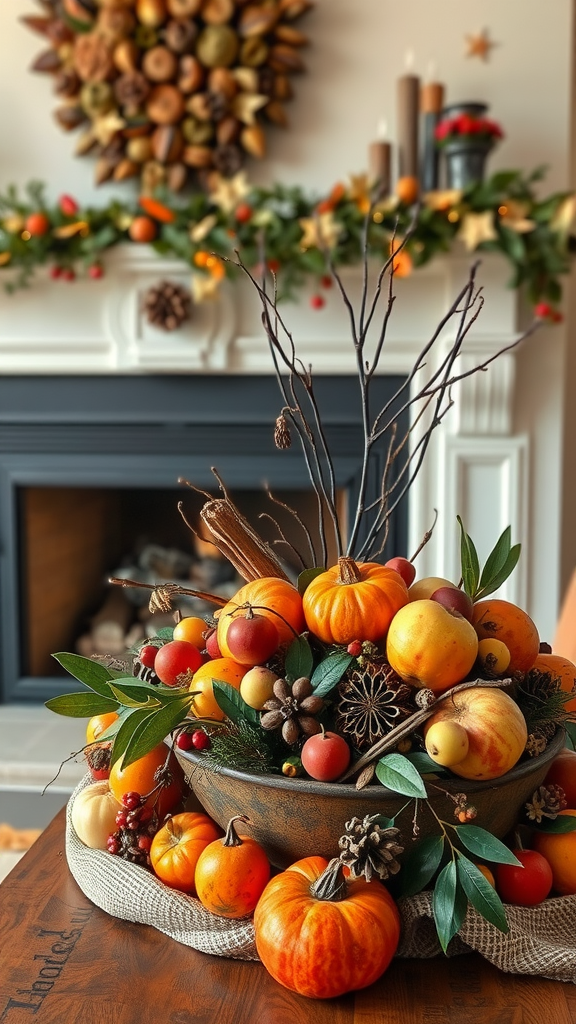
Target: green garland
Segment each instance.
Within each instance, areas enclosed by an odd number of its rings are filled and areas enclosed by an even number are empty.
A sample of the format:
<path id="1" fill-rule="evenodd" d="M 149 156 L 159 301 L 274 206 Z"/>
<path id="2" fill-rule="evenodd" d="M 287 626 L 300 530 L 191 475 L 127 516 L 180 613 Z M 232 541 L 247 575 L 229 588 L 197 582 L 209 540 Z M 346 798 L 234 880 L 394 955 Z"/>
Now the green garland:
<path id="1" fill-rule="evenodd" d="M 129 202 L 114 199 L 104 208 L 81 207 L 68 195 L 52 206 L 46 202 L 44 187 L 36 182 L 27 185 L 23 199 L 13 186 L 0 196 L 0 265 L 7 273 L 7 290 L 28 285 L 38 267 L 49 265 L 53 275 L 72 279 L 81 267 L 93 277 L 103 276 L 105 253 L 118 244 L 136 241 L 140 228 L 160 255 L 181 260 L 193 268 L 193 289 L 196 301 L 214 296 L 222 276 L 234 274 L 234 267 L 213 257 L 233 257 L 238 249 L 246 266 L 257 266 L 264 251 L 268 265 L 277 275 L 281 296 L 293 297 L 304 284 L 324 284 L 329 260 L 337 267 L 357 264 L 362 260 L 364 227 L 367 221 L 369 253 L 381 259 L 389 256 L 394 238 L 401 238 L 413 227 L 407 244 L 398 257 L 397 274 L 403 276 L 450 249 L 461 239 L 469 251 L 499 251 L 511 264 L 510 288 L 524 286 L 539 315 L 559 319 L 553 308 L 561 299 L 560 277 L 569 271 L 576 240 L 570 233 L 576 200 L 571 193 L 561 192 L 539 199 L 534 188 L 545 172 L 541 167 L 527 176 L 518 171 L 502 171 L 461 191 L 440 191 L 426 194 L 418 206 L 392 196 L 373 202 L 366 175 L 352 177 L 349 185 L 337 184 L 326 198 L 307 196 L 302 188 L 278 185 L 267 188 L 250 185 L 242 172 L 233 179 L 218 179 L 211 193 L 196 193 L 186 198 L 166 193 Z M 311 298 L 315 306 L 324 304 L 320 294 Z"/>

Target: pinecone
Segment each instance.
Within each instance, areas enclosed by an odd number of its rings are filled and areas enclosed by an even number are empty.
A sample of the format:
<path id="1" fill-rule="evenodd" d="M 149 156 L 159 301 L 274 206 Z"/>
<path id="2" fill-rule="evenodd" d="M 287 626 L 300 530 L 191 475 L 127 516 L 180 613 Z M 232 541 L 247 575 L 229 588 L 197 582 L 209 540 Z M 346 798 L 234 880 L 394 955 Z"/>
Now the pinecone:
<path id="1" fill-rule="evenodd" d="M 238 146 L 232 144 L 216 146 L 213 153 L 213 166 L 223 177 L 228 178 L 234 177 L 242 167 L 243 163 L 243 157 L 242 152 Z"/>
<path id="2" fill-rule="evenodd" d="M 516 699 L 527 722 L 529 741 L 533 736 L 537 740 L 548 741 L 555 733 L 557 728 L 566 720 L 567 714 L 565 707 L 567 701 L 571 699 L 572 694 L 561 689 L 561 681 L 548 672 L 531 669 L 518 684 Z M 541 752 L 543 748 L 534 752 L 526 746 L 531 756 Z"/>
<path id="3" fill-rule="evenodd" d="M 144 297 L 144 308 L 148 322 L 167 331 L 177 330 L 185 321 L 190 320 L 192 303 L 190 292 L 185 288 L 175 283 L 168 281 L 161 281 L 156 285 L 149 288 Z"/>
<path id="4" fill-rule="evenodd" d="M 291 434 L 288 422 L 283 412 L 276 419 L 274 431 L 274 442 L 277 449 L 284 450 L 290 448 L 292 443 Z"/>
<path id="5" fill-rule="evenodd" d="M 394 827 L 384 828 L 376 824 L 379 814 L 365 816 L 363 820 L 355 817 L 345 824 L 346 834 L 339 838 L 340 862 L 349 867 L 352 878 L 364 877 L 369 882 L 375 874 L 383 881 L 400 870 L 400 865 L 396 858 L 405 849 L 396 841 L 400 835 L 399 829 Z"/>
<path id="6" fill-rule="evenodd" d="M 273 686 L 274 697 L 266 701 L 264 705 L 265 711 L 260 720 L 261 727 L 268 731 L 281 729 L 283 740 L 291 746 L 297 742 L 301 734 L 306 737 L 313 735 L 321 731 L 321 726 L 314 716 L 323 708 L 324 702 L 322 698 L 313 695 L 310 680 L 305 677 L 300 677 L 291 686 L 285 679 L 277 679 Z"/>
<path id="7" fill-rule="evenodd" d="M 338 687 L 339 698 L 336 708 L 335 730 L 349 738 L 358 750 L 369 749 L 378 740 L 387 734 L 414 711 L 411 688 L 402 681 L 387 662 L 366 660 L 361 668 L 354 668 Z"/>
<path id="8" fill-rule="evenodd" d="M 542 785 L 534 793 L 531 801 L 527 802 L 525 806 L 528 819 L 539 824 L 543 818 L 555 819 L 560 811 L 567 807 L 567 802 L 564 791 L 560 786 L 552 784 L 550 786 Z"/>
<path id="9" fill-rule="evenodd" d="M 546 749 L 548 740 L 541 729 L 536 729 L 528 735 L 525 748 L 525 752 L 531 757 L 536 757 L 541 755 Z"/>

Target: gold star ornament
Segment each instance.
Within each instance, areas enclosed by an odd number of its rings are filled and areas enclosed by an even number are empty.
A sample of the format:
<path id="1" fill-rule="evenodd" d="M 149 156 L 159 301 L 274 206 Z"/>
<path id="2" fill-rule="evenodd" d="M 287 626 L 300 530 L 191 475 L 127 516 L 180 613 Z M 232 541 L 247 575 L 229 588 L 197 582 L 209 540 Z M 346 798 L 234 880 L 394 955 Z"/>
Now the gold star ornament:
<path id="1" fill-rule="evenodd" d="M 497 234 L 494 225 L 493 211 L 489 210 L 482 213 L 468 213 L 464 216 L 458 237 L 464 244 L 468 251 L 473 251 L 483 242 L 491 241 L 497 238 Z"/>
<path id="2" fill-rule="evenodd" d="M 497 45 L 490 39 L 487 30 L 482 30 L 482 32 L 471 35 L 466 35 L 466 57 L 477 57 L 485 62 L 489 61 L 491 49 Z"/>
<path id="3" fill-rule="evenodd" d="M 342 225 L 334 220 L 333 212 L 329 211 L 310 218 L 302 218 L 298 221 L 304 234 L 299 244 L 303 250 L 315 247 L 320 249 L 325 248 L 329 249 L 334 248 L 343 229 Z"/>

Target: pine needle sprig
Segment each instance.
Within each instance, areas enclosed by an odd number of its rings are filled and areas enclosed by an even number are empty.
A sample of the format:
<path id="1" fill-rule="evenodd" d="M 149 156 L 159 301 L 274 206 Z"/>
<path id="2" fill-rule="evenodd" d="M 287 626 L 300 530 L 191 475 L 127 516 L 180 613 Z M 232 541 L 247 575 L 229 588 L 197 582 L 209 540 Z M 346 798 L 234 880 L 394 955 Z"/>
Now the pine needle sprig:
<path id="1" fill-rule="evenodd" d="M 202 761 L 210 768 L 216 771 L 223 768 L 233 769 L 242 772 L 258 774 L 266 774 L 279 770 L 274 764 L 273 751 L 263 738 L 262 730 L 245 720 L 241 720 L 236 724 L 228 721 L 225 727 L 214 731 L 211 736 L 211 748 L 202 754 Z"/>
<path id="2" fill-rule="evenodd" d="M 527 673 L 522 683 L 519 684 L 516 695 L 517 702 L 526 720 L 529 735 L 537 729 L 553 725 L 559 726 L 573 717 L 571 713 L 566 709 L 566 704 L 574 698 L 574 692 L 562 690 L 559 680 L 553 677 L 551 673 L 543 672 L 534 669 Z"/>

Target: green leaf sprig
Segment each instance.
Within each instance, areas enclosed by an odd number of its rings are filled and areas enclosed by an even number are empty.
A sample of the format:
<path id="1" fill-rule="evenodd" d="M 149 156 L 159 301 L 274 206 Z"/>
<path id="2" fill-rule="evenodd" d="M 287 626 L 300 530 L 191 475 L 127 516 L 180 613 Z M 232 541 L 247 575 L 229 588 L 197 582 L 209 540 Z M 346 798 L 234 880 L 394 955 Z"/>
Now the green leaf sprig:
<path id="1" fill-rule="evenodd" d="M 493 549 L 490 553 L 481 572 L 480 565 L 476 548 L 471 538 L 465 530 L 461 517 L 457 515 L 457 519 L 461 532 L 461 573 L 464 589 L 473 602 L 478 601 L 499 589 L 515 568 L 519 560 L 521 549 L 521 544 L 511 545 L 511 530 L 510 525 L 504 530 Z"/>

